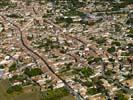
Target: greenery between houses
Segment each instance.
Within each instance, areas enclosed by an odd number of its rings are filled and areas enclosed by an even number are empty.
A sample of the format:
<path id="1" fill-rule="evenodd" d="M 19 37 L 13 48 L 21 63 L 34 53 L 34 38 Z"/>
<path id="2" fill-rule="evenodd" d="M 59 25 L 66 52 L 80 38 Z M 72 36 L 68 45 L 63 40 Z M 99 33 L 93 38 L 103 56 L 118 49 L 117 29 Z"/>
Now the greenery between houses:
<path id="1" fill-rule="evenodd" d="M 27 76 L 31 77 L 43 74 L 44 73 L 40 70 L 42 69 L 37 68 L 33 68 L 33 69 L 26 68 L 24 71 L 24 74 L 29 75 Z"/>
<path id="2" fill-rule="evenodd" d="M 69 91 L 65 88 L 63 87 L 61 88 L 60 88 L 52 90 L 45 91 L 42 93 L 44 98 L 44 100 L 60 100 L 62 97 L 67 96 L 69 95 Z"/>

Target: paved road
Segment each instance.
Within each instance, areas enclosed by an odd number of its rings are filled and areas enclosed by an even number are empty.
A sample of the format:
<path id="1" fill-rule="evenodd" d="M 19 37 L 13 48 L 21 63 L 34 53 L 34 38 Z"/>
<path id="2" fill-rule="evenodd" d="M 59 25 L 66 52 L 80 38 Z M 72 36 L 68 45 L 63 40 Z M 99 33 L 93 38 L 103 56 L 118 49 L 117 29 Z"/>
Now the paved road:
<path id="1" fill-rule="evenodd" d="M 75 92 L 67 82 L 57 74 L 56 74 L 48 63 L 44 58 L 43 60 L 43 56 L 42 58 L 38 53 L 35 52 L 30 48 L 26 45 L 23 39 L 23 33 L 19 27 L 18 27 L 20 34 L 21 37 L 20 37 L 22 45 L 29 51 L 35 55 L 42 60 L 49 70 L 51 72 L 57 77 L 59 78 L 57 79 L 60 79 L 64 84 L 69 91 L 75 95 L 80 97 L 81 99 L 80 100 L 82 99 L 83 100 L 83 98 L 79 93 Z M 24 29 L 23 28 L 23 30 L 24 30 Z"/>
<path id="2" fill-rule="evenodd" d="M 20 27 L 9 21 L 9 22 L 19 30 L 20 34 L 20 40 L 23 46 L 29 51 L 33 54 L 35 55 L 43 61 L 46 66 L 49 70 L 51 73 L 52 71 L 53 76 L 54 75 L 63 82 L 65 86 L 71 93 L 77 97 L 77 100 L 84 100 L 84 99 L 80 94 L 80 93 L 74 91 L 68 83 L 56 73 L 54 71 L 52 68 L 44 58 L 37 53 L 35 52 L 25 44 L 23 37 L 23 31 L 29 27 L 33 21 L 35 19 L 31 19 L 28 23 L 29 24 L 26 24 L 24 28 L 21 29 Z"/>

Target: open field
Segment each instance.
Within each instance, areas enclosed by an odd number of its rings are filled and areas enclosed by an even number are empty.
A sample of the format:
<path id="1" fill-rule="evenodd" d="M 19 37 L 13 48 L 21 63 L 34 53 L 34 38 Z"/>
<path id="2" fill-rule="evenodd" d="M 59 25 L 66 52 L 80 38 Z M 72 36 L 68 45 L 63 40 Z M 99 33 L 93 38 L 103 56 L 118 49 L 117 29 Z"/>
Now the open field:
<path id="1" fill-rule="evenodd" d="M 0 80 L 0 100 L 33 100 L 34 97 L 34 100 L 40 100 L 40 95 L 38 90 L 34 87 L 32 87 L 33 89 L 33 91 L 27 92 L 18 93 L 8 94 L 6 92 L 7 89 L 9 84 L 8 85 L 8 80 Z"/>
<path id="2" fill-rule="evenodd" d="M 7 80 L 0 80 L 0 100 L 40 100 L 40 96 L 41 98 L 40 93 L 37 87 L 33 86 L 31 88 L 31 86 L 24 88 L 24 91 L 20 93 L 7 94 L 6 91 L 9 85 L 9 81 Z M 73 96 L 69 95 L 64 97 L 60 100 L 75 100 Z"/>
<path id="3" fill-rule="evenodd" d="M 0 80 L 0 100 L 13 100 L 13 98 L 9 96 L 6 92 L 8 85 L 8 80 Z"/>

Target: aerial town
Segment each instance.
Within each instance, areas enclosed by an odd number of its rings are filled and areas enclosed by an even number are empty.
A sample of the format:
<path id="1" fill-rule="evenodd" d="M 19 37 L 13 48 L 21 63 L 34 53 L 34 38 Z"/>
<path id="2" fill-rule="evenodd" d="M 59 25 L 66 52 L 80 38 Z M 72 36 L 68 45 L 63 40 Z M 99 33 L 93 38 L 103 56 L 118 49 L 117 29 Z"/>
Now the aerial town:
<path id="1" fill-rule="evenodd" d="M 133 0 L 0 0 L 0 100 L 133 100 Z"/>

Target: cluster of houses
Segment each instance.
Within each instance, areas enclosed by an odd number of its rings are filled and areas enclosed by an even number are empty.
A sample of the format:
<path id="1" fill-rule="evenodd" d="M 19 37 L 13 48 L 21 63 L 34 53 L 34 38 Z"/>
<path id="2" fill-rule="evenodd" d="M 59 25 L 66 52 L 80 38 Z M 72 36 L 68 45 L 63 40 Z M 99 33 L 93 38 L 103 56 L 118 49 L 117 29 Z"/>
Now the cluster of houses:
<path id="1" fill-rule="evenodd" d="M 103 99 L 101 100 L 116 98 L 120 98 L 116 95 L 118 91 L 126 91 L 126 93 L 120 94 L 125 97 L 130 98 L 133 93 L 133 34 L 133 29 L 131 23 L 127 23 L 132 17 L 132 4 L 129 4 L 122 9 L 122 7 L 118 13 L 111 11 L 112 7 L 110 3 L 106 0 L 102 3 L 98 0 L 77 0 L 85 6 L 70 10 L 71 7 L 67 6 L 67 2 L 61 2 L 57 0 L 57 2 L 48 2 L 42 1 L 39 5 L 39 2 L 33 2 L 29 5 L 23 1 L 11 0 L 16 6 L 0 13 L 0 75 L 0 79 L 5 79 L 14 80 L 10 82 L 13 85 L 21 85 L 24 87 L 33 83 L 37 83 L 40 88 L 41 86 L 41 91 L 46 91 L 51 88 L 54 89 L 58 88 L 65 87 L 65 84 L 48 70 L 41 60 L 33 54 L 25 49 L 21 43 L 19 31 L 14 27 L 12 23 L 18 25 L 23 28 L 29 23 L 32 18 L 34 19 L 24 31 L 23 29 L 24 42 L 33 50 L 44 58 L 48 62 L 49 66 L 53 69 L 55 73 L 61 76 L 71 87 L 74 91 L 80 93 L 85 99 L 96 100 Z M 91 90 L 94 89 L 98 89 L 98 86 L 102 86 L 109 92 L 101 93 L 97 90 Z M 86 76 L 89 72 L 85 68 L 90 68 L 94 72 L 90 75 Z M 93 79 L 98 78 L 102 83 L 97 84 Z M 85 84 L 88 80 L 92 82 L 91 87 L 86 86 L 90 83 Z M 115 0 L 116 4 L 121 4 L 120 0 Z M 35 70 L 41 69 L 41 74 Z M 78 71 L 75 75 L 74 71 Z M 27 69 L 30 69 L 28 74 Z M 76 78 L 79 81 L 75 81 Z M 20 76 L 22 79 L 21 81 Z"/>

